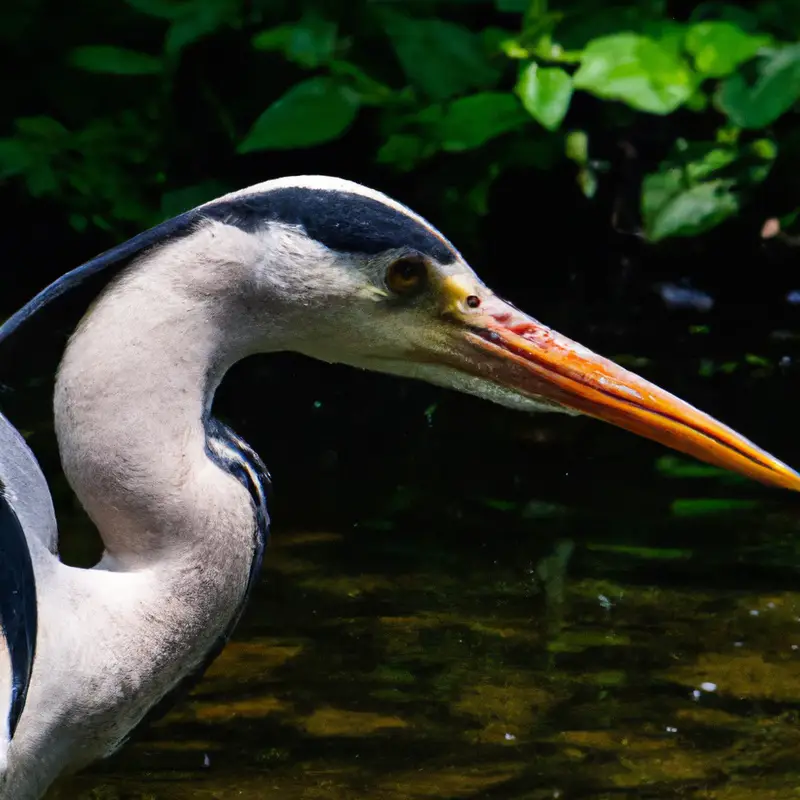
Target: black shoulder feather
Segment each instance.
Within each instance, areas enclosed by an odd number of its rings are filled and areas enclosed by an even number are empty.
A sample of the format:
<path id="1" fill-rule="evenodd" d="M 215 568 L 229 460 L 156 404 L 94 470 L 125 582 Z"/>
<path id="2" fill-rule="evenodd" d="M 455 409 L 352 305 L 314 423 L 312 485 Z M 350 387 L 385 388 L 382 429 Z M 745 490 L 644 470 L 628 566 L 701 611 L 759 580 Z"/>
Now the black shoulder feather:
<path id="1" fill-rule="evenodd" d="M 37 607 L 35 579 L 31 555 L 25 535 L 19 520 L 0 481 L 0 626 L 10 658 L 11 666 L 11 702 L 8 722 L 9 736 L 13 736 L 25 705 L 34 662 L 37 633 Z"/>

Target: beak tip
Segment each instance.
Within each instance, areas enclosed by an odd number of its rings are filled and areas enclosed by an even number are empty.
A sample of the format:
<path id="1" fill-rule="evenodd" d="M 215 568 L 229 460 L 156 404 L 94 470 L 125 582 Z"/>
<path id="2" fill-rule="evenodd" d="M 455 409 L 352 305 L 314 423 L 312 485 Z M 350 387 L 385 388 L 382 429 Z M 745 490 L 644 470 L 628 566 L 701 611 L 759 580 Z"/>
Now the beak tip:
<path id="1" fill-rule="evenodd" d="M 788 473 L 787 477 L 789 478 L 788 485 L 785 487 L 791 491 L 800 492 L 800 472 L 797 471 L 787 466 L 785 471 Z"/>
<path id="2" fill-rule="evenodd" d="M 758 474 L 751 474 L 751 476 L 765 485 L 784 489 L 796 492 L 800 492 L 800 473 L 783 462 L 773 457 L 769 466 L 762 460 Z M 767 470 L 765 473 L 764 468 L 765 466 Z"/>

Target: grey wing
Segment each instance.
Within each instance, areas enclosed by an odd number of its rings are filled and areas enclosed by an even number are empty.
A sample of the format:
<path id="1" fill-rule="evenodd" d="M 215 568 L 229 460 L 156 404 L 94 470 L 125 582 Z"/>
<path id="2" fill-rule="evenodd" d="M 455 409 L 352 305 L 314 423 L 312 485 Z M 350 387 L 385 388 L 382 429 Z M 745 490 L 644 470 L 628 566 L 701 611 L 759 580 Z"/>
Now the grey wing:
<path id="1" fill-rule="evenodd" d="M 11 423 L 0 413 L 0 489 L 12 507 L 30 544 L 34 559 L 44 549 L 55 556 L 58 544 L 56 519 L 52 499 L 46 479 L 34 455 L 21 435 Z"/>
<path id="2" fill-rule="evenodd" d="M 33 668 L 38 625 L 37 612 L 37 591 L 34 564 L 54 559 L 57 548 L 57 531 L 52 499 L 44 476 L 33 454 L 21 435 L 4 416 L 0 413 L 0 626 L 11 667 L 11 698 L 0 698 L 0 708 L 9 701 L 5 735 L 6 742 L 12 738 L 24 708 Z"/>

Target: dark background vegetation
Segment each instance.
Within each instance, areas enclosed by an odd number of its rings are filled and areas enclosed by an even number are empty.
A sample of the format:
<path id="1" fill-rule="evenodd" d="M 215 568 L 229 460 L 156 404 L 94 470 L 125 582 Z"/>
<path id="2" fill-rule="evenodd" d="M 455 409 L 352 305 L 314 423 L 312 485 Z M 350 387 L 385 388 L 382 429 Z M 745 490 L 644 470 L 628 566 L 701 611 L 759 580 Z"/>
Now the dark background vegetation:
<path id="1" fill-rule="evenodd" d="M 789 462 L 800 463 L 797 423 L 800 285 L 795 219 L 800 208 L 800 144 L 796 108 L 800 92 L 800 2 L 720 3 L 513 0 L 432 2 L 361 0 L 89 0 L 68 4 L 47 0 L 13 0 L 0 8 L 0 189 L 3 211 L 0 314 L 9 314 L 56 276 L 158 221 L 234 188 L 293 173 L 333 174 L 369 184 L 412 206 L 446 232 L 491 287 L 561 331 L 622 362 L 730 423 Z M 765 496 L 759 486 L 721 481 L 665 458 L 663 449 L 588 420 L 522 416 L 440 390 L 281 355 L 240 364 L 221 390 L 217 409 L 259 450 L 277 477 L 273 511 L 281 525 L 397 525 L 404 515 L 464 528 L 474 522 L 486 529 L 530 527 L 530 517 L 583 506 L 619 515 L 637 506 L 657 513 L 668 501 L 653 489 L 658 472 L 674 475 L 681 492 L 702 497 Z M 58 351 L 86 296 L 50 313 L 3 363 L 3 409 L 27 430 L 49 473 L 57 472 L 47 392 Z"/>

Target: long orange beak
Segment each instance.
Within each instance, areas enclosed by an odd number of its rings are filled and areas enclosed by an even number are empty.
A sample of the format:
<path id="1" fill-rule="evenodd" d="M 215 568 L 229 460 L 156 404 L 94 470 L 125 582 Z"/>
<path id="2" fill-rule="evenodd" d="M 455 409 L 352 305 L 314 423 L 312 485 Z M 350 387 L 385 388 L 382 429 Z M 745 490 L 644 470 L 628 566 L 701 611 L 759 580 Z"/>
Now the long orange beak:
<path id="1" fill-rule="evenodd" d="M 742 474 L 768 485 L 800 491 L 800 474 L 720 422 L 646 380 L 545 326 L 494 296 L 484 297 L 478 310 L 455 315 L 466 327 L 466 339 L 482 353 L 483 367 L 478 369 L 482 377 L 532 398 L 584 413 L 710 463 Z"/>

